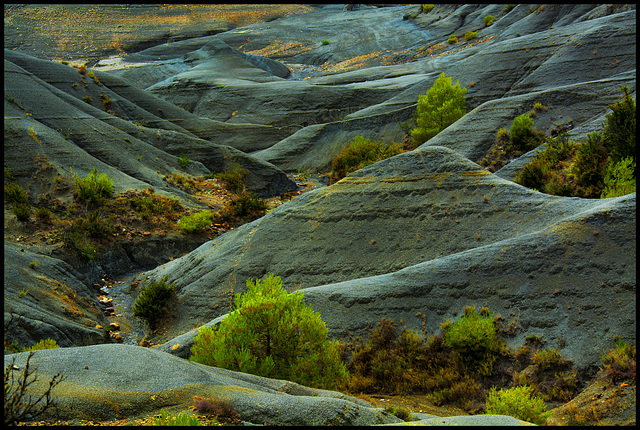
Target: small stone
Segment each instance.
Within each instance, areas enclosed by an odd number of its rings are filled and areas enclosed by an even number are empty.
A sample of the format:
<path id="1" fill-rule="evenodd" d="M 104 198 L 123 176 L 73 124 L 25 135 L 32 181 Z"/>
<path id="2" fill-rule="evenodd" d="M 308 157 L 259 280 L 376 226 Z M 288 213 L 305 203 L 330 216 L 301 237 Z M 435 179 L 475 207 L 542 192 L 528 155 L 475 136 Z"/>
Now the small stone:
<path id="1" fill-rule="evenodd" d="M 103 326 L 102 326 L 98 324 L 94 327 L 97 329 L 103 329 Z"/>
<path id="2" fill-rule="evenodd" d="M 117 323 L 110 323 L 110 326 L 111 330 L 115 331 L 120 329 L 120 325 Z"/>

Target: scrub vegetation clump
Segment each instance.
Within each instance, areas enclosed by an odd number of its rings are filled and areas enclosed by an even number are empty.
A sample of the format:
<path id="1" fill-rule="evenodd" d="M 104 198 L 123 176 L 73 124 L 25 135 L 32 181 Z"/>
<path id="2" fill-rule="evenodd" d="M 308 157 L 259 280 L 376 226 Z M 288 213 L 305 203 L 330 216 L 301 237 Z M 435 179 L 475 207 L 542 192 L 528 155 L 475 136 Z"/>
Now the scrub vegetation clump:
<path id="1" fill-rule="evenodd" d="M 222 218 L 228 221 L 235 219 L 256 219 L 264 215 L 268 208 L 268 204 L 264 199 L 260 199 L 256 194 L 245 191 L 241 194 L 233 198 L 221 211 Z"/>
<path id="2" fill-rule="evenodd" d="M 509 130 L 501 128 L 497 131 L 495 141 L 488 153 L 485 157 L 477 162 L 491 172 L 495 172 L 511 161 L 519 157 L 525 153 L 541 145 L 544 141 L 544 132 L 534 129 L 534 122 L 529 113 L 525 113 L 515 118 Z"/>
<path id="3" fill-rule="evenodd" d="M 620 339 L 616 341 L 616 347 L 607 353 L 602 355 L 602 361 L 604 365 L 603 369 L 607 375 L 612 381 L 617 382 L 623 380 L 633 380 L 635 383 L 636 375 L 636 347 L 631 345 L 623 340 Z"/>
<path id="4" fill-rule="evenodd" d="M 104 172 L 98 176 L 97 168 L 94 168 L 84 179 L 79 177 L 75 174 L 73 174 L 76 190 L 74 197 L 90 206 L 100 206 L 104 201 L 104 199 L 111 197 L 113 194 L 113 187 L 114 181 L 110 179 Z"/>
<path id="5" fill-rule="evenodd" d="M 185 234 L 194 233 L 201 233 L 208 227 L 212 224 L 216 216 L 215 212 L 209 211 L 202 211 L 190 215 L 186 215 L 182 217 L 178 220 L 178 227 L 181 232 Z"/>
<path id="6" fill-rule="evenodd" d="M 537 151 L 537 155 L 518 172 L 515 181 L 524 186 L 552 195 L 589 198 L 607 198 L 616 197 L 635 192 L 635 173 L 636 169 L 635 154 L 636 143 L 635 124 L 635 101 L 629 94 L 628 89 L 625 85 L 622 89 L 624 98 L 609 106 L 613 111 L 606 115 L 602 133 L 594 132 L 588 135 L 586 141 L 574 142 L 564 133 L 553 139 L 548 139 L 546 148 Z"/>
<path id="7" fill-rule="evenodd" d="M 146 322 L 151 330 L 155 330 L 161 319 L 165 317 L 167 310 L 167 304 L 175 293 L 175 284 L 167 284 L 167 277 L 165 276 L 159 281 L 150 283 L 142 289 L 134 303 L 133 311 L 133 315 L 142 319 Z"/>
<path id="8" fill-rule="evenodd" d="M 327 340 L 327 329 L 319 314 L 304 304 L 302 292 L 288 293 L 283 287 L 281 277 L 270 274 L 262 280 L 247 279 L 247 292 L 236 294 L 233 309 L 218 327 L 201 327 L 193 343 L 191 361 L 203 364 L 278 379 L 290 380 L 306 386 L 330 389 L 336 388 L 347 376 L 337 343 Z"/>
<path id="9" fill-rule="evenodd" d="M 245 180 L 249 173 L 249 171 L 245 169 L 238 163 L 234 162 L 231 168 L 223 172 L 219 173 L 212 174 L 212 178 L 215 178 L 221 180 L 226 183 L 228 189 L 237 194 L 241 194 L 246 188 L 245 184 Z"/>
<path id="10" fill-rule="evenodd" d="M 241 424 L 239 415 L 235 407 L 229 400 L 218 398 L 215 396 L 206 399 L 198 396 L 194 397 L 195 404 L 192 409 L 204 415 L 213 415 L 218 422 L 225 424 L 234 424 L 238 425 Z"/>
<path id="11" fill-rule="evenodd" d="M 484 21 L 485 26 L 489 26 L 493 24 L 494 20 L 494 18 L 492 15 L 488 15 L 483 18 L 483 23 Z"/>
<path id="12" fill-rule="evenodd" d="M 570 361 L 565 359 L 554 349 L 546 350 L 540 337 L 530 336 L 524 345 L 514 351 L 509 350 L 498 334 L 503 332 L 498 329 L 505 319 L 483 307 L 478 311 L 472 306 L 467 306 L 461 318 L 441 322 L 441 332 L 434 335 L 427 334 L 423 324 L 422 335 L 407 329 L 400 330 L 392 320 L 382 319 L 372 330 L 368 340 L 354 339 L 344 345 L 344 357 L 350 377 L 342 389 L 354 395 L 361 393 L 394 394 L 398 395 L 424 393 L 436 405 L 451 404 L 456 405 L 472 413 L 482 413 L 488 410 L 486 402 L 489 387 L 494 387 L 498 390 L 524 386 L 543 401 L 567 401 L 576 396 L 581 385 L 577 378 L 577 371 Z"/>
<path id="13" fill-rule="evenodd" d="M 385 145 L 380 142 L 370 140 L 361 136 L 357 136 L 354 140 L 338 154 L 332 159 L 332 170 L 330 176 L 330 183 L 335 183 L 352 172 L 384 159 L 397 155 L 403 152 L 400 145 L 393 143 L 389 145 Z"/>
<path id="14" fill-rule="evenodd" d="M 5 200 L 13 204 L 12 211 L 18 221 L 25 222 L 29 220 L 31 216 L 31 212 L 32 208 L 28 200 L 28 193 L 19 185 L 15 183 L 9 183 L 4 186 L 4 196 Z"/>

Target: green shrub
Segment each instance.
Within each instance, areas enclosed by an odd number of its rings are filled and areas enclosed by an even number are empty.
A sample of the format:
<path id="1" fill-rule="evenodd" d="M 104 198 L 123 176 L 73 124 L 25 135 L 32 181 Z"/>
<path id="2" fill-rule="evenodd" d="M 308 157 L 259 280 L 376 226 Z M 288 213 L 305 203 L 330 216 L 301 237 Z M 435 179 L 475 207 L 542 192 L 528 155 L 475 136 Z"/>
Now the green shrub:
<path id="1" fill-rule="evenodd" d="M 262 216 L 268 207 L 267 201 L 263 199 L 258 198 L 257 194 L 245 192 L 231 201 L 230 208 L 237 217 L 245 217 L 249 215 L 256 217 Z"/>
<path id="2" fill-rule="evenodd" d="M 147 423 L 147 425 L 158 426 L 200 426 L 202 425 L 195 416 L 183 412 L 175 414 L 169 414 L 166 410 L 162 409 L 160 411 L 160 416 L 154 417 L 152 422 Z"/>
<path id="3" fill-rule="evenodd" d="M 497 337 L 492 313 L 487 313 L 479 316 L 474 307 L 469 306 L 465 308 L 463 317 L 453 323 L 445 325 L 444 336 L 446 343 L 452 347 L 462 361 L 471 364 L 483 364 L 482 374 L 490 372 L 494 361 L 502 347 L 502 344 Z"/>
<path id="4" fill-rule="evenodd" d="M 330 44 L 330 41 L 329 41 L 325 39 L 323 40 L 322 41 L 322 45 L 326 45 Z"/>
<path id="5" fill-rule="evenodd" d="M 631 379 L 635 381 L 636 375 L 636 347 L 622 340 L 617 340 L 615 348 L 607 353 L 602 355 L 602 361 L 604 365 L 603 369 L 608 376 L 610 378 L 615 382 L 622 380 Z"/>
<path id="6" fill-rule="evenodd" d="M 387 413 L 395 416 L 406 422 L 414 421 L 413 420 L 413 416 L 410 410 L 407 409 L 401 406 L 398 407 L 388 406 L 383 410 Z"/>
<path id="7" fill-rule="evenodd" d="M 556 367 L 561 367 L 565 366 L 567 362 L 556 349 L 551 349 L 547 350 L 540 350 L 533 354 L 532 363 L 536 365 L 541 369 L 546 369 Z"/>
<path id="8" fill-rule="evenodd" d="M 487 414 L 502 415 L 508 415 L 524 421 L 530 422 L 539 425 L 545 424 L 550 412 L 546 412 L 546 405 L 542 399 L 534 395 L 534 390 L 530 387 L 525 385 L 499 391 L 493 386 L 487 397 L 486 404 Z"/>
<path id="9" fill-rule="evenodd" d="M 134 303 L 133 311 L 133 315 L 146 321 L 151 330 L 155 330 L 159 321 L 164 315 L 167 310 L 167 303 L 175 293 L 175 284 L 166 285 L 167 278 L 166 276 L 157 282 L 152 282 L 143 288 Z"/>
<path id="10" fill-rule="evenodd" d="M 80 217 L 76 219 L 72 222 L 72 229 L 85 234 L 92 238 L 101 238 L 106 237 L 110 234 L 114 233 L 115 227 L 112 223 L 103 221 L 100 217 L 98 211 L 88 212 L 86 218 Z"/>
<path id="11" fill-rule="evenodd" d="M 452 124 L 467 113 L 464 107 L 465 101 L 466 88 L 460 88 L 458 81 L 452 86 L 452 77 L 445 77 L 445 73 L 441 73 L 440 77 L 436 79 L 434 85 L 429 89 L 425 95 L 419 95 L 416 117 L 417 127 L 411 131 L 411 136 L 416 143 L 421 144 L 427 141 Z"/>
<path id="12" fill-rule="evenodd" d="M 269 274 L 263 281 L 247 279 L 247 293 L 235 295 L 234 309 L 221 323 L 219 329 L 202 326 L 194 340 L 191 360 L 199 363 L 272 378 L 290 380 L 306 386 L 334 389 L 348 376 L 336 343 L 327 340 L 327 329 L 319 314 L 304 304 L 302 292 L 286 293 L 279 277 Z"/>
<path id="13" fill-rule="evenodd" d="M 627 157 L 616 163 L 612 162 L 607 164 L 604 181 L 604 188 L 601 195 L 601 198 L 611 198 L 625 195 L 636 192 L 636 181 L 634 174 L 636 163 L 632 157 Z"/>
<path id="14" fill-rule="evenodd" d="M 515 6 L 515 4 L 509 4 L 503 9 L 503 13 L 505 14 L 511 11 Z"/>
<path id="15" fill-rule="evenodd" d="M 187 167 L 190 162 L 190 160 L 188 156 L 186 154 L 182 153 L 178 156 L 177 160 L 183 169 Z"/>
<path id="16" fill-rule="evenodd" d="M 79 232 L 73 227 L 67 231 L 63 231 L 63 236 L 65 244 L 73 249 L 83 258 L 89 261 L 93 259 L 96 255 L 97 251 L 94 245 L 83 233 Z"/>
<path id="17" fill-rule="evenodd" d="M 483 20 L 485 25 L 485 26 L 489 26 L 493 24 L 494 20 L 494 17 L 491 15 L 486 15 Z"/>
<path id="18" fill-rule="evenodd" d="M 577 147 L 575 159 L 570 171 L 574 176 L 576 183 L 584 189 L 581 197 L 596 198 L 601 195 L 608 156 L 602 137 L 599 133 L 592 133 L 588 135 L 587 141 L 581 144 Z"/>
<path id="19" fill-rule="evenodd" d="M 245 185 L 244 181 L 246 177 L 249 173 L 249 171 L 245 169 L 239 164 L 234 162 L 231 168 L 225 172 L 221 173 L 217 173 L 213 174 L 213 177 L 220 180 L 226 182 L 230 190 L 237 194 L 242 193 L 245 189 Z"/>
<path id="20" fill-rule="evenodd" d="M 177 224 L 178 228 L 183 234 L 196 233 L 200 233 L 212 224 L 214 219 L 216 215 L 215 212 L 209 211 L 201 211 L 188 216 L 184 216 L 179 219 Z"/>
<path id="21" fill-rule="evenodd" d="M 426 14 L 427 13 L 431 11 L 435 6 L 435 4 L 422 4 L 422 12 Z"/>
<path id="22" fill-rule="evenodd" d="M 515 182 L 528 188 L 539 191 L 543 190 L 545 183 L 545 175 L 541 163 L 530 162 L 530 163 L 525 164 L 520 172 L 516 174 Z"/>
<path id="23" fill-rule="evenodd" d="M 181 188 L 187 192 L 191 192 L 195 187 L 195 180 L 191 178 L 187 175 L 186 177 L 180 174 L 175 171 L 173 171 L 170 176 L 167 175 L 163 176 L 163 180 L 166 180 L 169 184 L 177 186 Z"/>
<path id="24" fill-rule="evenodd" d="M 457 43 L 458 39 L 457 38 L 453 33 L 452 36 L 451 34 L 447 40 L 447 41 L 449 44 L 453 44 Z"/>
<path id="25" fill-rule="evenodd" d="M 405 393 L 412 392 L 419 387 L 426 376 L 419 357 L 426 357 L 428 352 L 427 346 L 420 337 L 410 330 L 403 330 L 400 335 L 396 337 L 397 325 L 389 319 L 381 319 L 372 331 L 369 340 L 364 344 L 356 345 L 353 349 L 353 353 L 348 368 L 351 375 L 348 386 L 352 392 L 365 392 L 369 393 L 378 392 Z"/>
<path id="26" fill-rule="evenodd" d="M 55 349 L 60 348 L 60 347 L 55 340 L 48 338 L 49 339 L 45 339 L 41 340 L 34 345 L 30 347 L 24 349 L 25 352 L 32 351 L 50 349 Z"/>
<path id="27" fill-rule="evenodd" d="M 4 186 L 4 197 L 6 201 L 16 204 L 17 203 L 28 203 L 28 193 L 19 185 L 15 183 L 10 183 Z"/>
<path id="28" fill-rule="evenodd" d="M 114 181 L 109 179 L 105 172 L 98 177 L 97 168 L 94 168 L 84 179 L 80 178 L 75 174 L 73 174 L 78 199 L 86 202 L 91 205 L 101 204 L 104 198 L 112 197 L 113 193 L 113 185 Z"/>
<path id="29" fill-rule="evenodd" d="M 466 33 L 465 34 L 465 40 L 471 40 L 477 37 L 477 32 L 474 32 L 470 31 Z"/>
<path id="30" fill-rule="evenodd" d="M 29 220 L 31 215 L 31 205 L 27 203 L 15 203 L 12 210 L 18 221 L 25 222 Z"/>
<path id="31" fill-rule="evenodd" d="M 350 173 L 369 165 L 398 154 L 402 152 L 402 148 L 398 144 L 384 145 L 380 142 L 370 140 L 361 136 L 356 136 L 354 140 L 350 142 L 348 147 L 343 148 L 340 153 L 335 156 L 332 161 L 332 170 L 330 176 L 330 183 L 333 184 L 346 176 Z"/>
<path id="32" fill-rule="evenodd" d="M 170 218 L 174 217 L 176 212 L 184 211 L 185 207 L 180 202 L 179 198 L 169 198 L 155 193 L 151 187 L 150 187 L 140 192 L 139 195 L 134 195 L 128 199 L 129 205 L 142 219 L 148 219 L 155 215 L 164 215 Z"/>
<path id="33" fill-rule="evenodd" d="M 47 223 L 51 222 L 52 218 L 52 212 L 46 207 L 40 207 L 35 210 L 35 215 L 36 217 L 40 222 Z"/>
<path id="34" fill-rule="evenodd" d="M 578 146 L 575 142 L 569 140 L 564 136 L 551 141 L 543 151 L 537 150 L 537 155 L 533 158 L 531 162 L 524 165 L 522 170 L 516 175 L 515 182 L 527 187 L 533 189 L 550 194 L 567 196 L 571 196 L 577 193 L 576 188 L 568 174 L 558 166 L 560 166 L 567 163 L 574 155 Z"/>
<path id="35" fill-rule="evenodd" d="M 94 72 L 92 71 L 88 71 L 86 75 L 93 79 L 96 85 L 101 85 L 101 84 L 98 78 L 96 77 Z"/>
<path id="36" fill-rule="evenodd" d="M 623 99 L 616 102 L 608 107 L 614 112 L 606 115 L 606 119 L 603 124 L 603 136 L 604 144 L 614 162 L 618 162 L 626 157 L 631 157 L 635 158 L 636 148 L 636 108 L 634 99 L 630 96 L 628 86 L 625 85 L 621 88 L 624 94 Z"/>
<path id="37" fill-rule="evenodd" d="M 534 122 L 531 118 L 527 112 L 515 118 L 510 129 L 510 137 L 513 144 L 516 149 L 524 149 L 528 140 L 533 134 L 533 130 Z"/>

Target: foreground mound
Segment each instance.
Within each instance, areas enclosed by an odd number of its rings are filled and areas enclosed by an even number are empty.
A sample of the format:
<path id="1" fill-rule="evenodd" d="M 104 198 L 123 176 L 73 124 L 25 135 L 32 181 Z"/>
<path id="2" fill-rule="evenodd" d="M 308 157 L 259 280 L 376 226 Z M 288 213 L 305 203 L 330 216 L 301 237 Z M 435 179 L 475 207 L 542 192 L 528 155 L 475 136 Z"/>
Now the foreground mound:
<path id="1" fill-rule="evenodd" d="M 90 346 L 37 351 L 29 362 L 37 371 L 37 380 L 31 387 L 31 395 L 44 392 L 53 376 L 62 371 L 66 378 L 52 391 L 61 420 L 102 421 L 149 415 L 159 412 L 162 408 L 174 411 L 188 411 L 194 402 L 193 396 L 223 398 L 233 405 L 243 422 L 272 425 L 370 425 L 402 422 L 397 417 L 384 413 L 362 401 L 336 392 L 308 388 L 291 382 L 270 379 L 191 363 L 164 353 L 145 348 L 120 345 L 96 345 Z M 484 416 L 476 418 L 464 417 L 467 423 L 488 422 L 494 425 L 513 425 L 521 422 L 510 417 Z M 27 353 L 4 355 L 5 368 L 15 358 L 15 366 L 24 369 Z"/>

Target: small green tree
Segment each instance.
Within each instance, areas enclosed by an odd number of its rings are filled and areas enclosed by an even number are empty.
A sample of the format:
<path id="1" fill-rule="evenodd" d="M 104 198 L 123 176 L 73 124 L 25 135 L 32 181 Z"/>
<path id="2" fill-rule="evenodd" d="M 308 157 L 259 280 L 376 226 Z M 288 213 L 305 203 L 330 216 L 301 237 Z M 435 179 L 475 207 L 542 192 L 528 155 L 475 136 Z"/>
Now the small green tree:
<path id="1" fill-rule="evenodd" d="M 202 326 L 194 340 L 191 360 L 199 363 L 272 378 L 289 380 L 308 386 L 333 389 L 348 377 L 346 369 L 341 359 L 337 343 L 327 340 L 327 329 L 319 314 L 304 304 L 302 292 L 288 293 L 283 288 L 281 278 L 270 274 L 263 281 L 247 279 L 247 293 L 235 295 L 234 309 L 221 323 L 219 329 Z"/>
<path id="2" fill-rule="evenodd" d="M 452 85 L 452 77 L 447 77 L 442 73 L 425 95 L 420 95 L 417 108 L 417 128 L 411 131 L 411 136 L 418 144 L 422 144 L 433 137 L 466 114 L 466 111 L 464 107 L 465 101 L 466 88 L 460 88 L 459 81 Z"/>
<path id="3" fill-rule="evenodd" d="M 625 96 L 620 100 L 609 106 L 613 112 L 606 115 L 606 119 L 603 124 L 604 128 L 603 135 L 604 144 L 614 162 L 618 162 L 625 157 L 635 157 L 636 143 L 636 108 L 634 99 L 630 96 L 628 86 L 622 86 L 622 90 Z"/>

